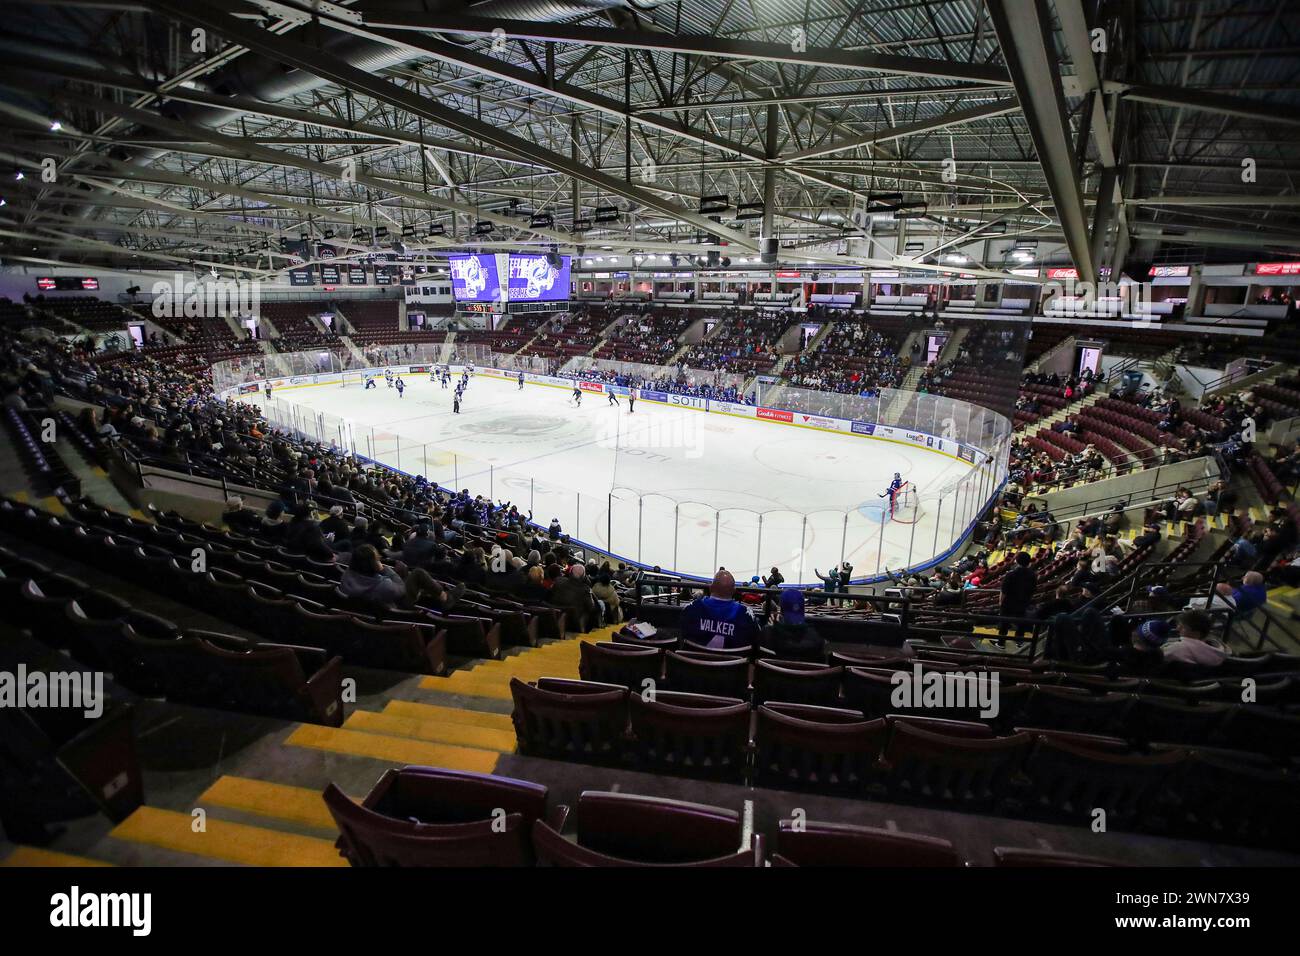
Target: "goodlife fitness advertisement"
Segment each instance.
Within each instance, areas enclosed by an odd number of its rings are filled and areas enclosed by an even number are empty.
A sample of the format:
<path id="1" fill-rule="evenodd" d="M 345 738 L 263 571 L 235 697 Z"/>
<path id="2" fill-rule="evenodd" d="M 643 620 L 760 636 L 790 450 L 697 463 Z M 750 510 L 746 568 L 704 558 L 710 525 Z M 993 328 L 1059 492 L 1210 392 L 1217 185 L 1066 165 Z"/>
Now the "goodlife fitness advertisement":
<path id="1" fill-rule="evenodd" d="M 546 301 L 567 300 L 570 296 L 570 256 L 558 256 L 558 264 L 551 264 L 545 254 L 512 254 L 508 258 L 508 293 L 510 301 Z"/>
<path id="2" fill-rule="evenodd" d="M 449 256 L 449 265 L 454 299 L 458 301 L 488 302 L 499 301 L 503 298 L 496 257 L 494 254 L 463 254 Z"/>

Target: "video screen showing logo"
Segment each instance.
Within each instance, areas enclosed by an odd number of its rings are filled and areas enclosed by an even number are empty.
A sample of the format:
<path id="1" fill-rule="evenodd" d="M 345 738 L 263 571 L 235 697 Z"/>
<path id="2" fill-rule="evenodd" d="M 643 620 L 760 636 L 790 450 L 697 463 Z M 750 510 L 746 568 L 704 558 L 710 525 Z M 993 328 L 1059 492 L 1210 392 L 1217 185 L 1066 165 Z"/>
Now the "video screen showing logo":
<path id="1" fill-rule="evenodd" d="M 537 255 L 511 254 L 508 261 L 508 291 L 510 301 L 544 301 L 567 300 L 570 295 L 570 256 L 557 256 L 552 263 L 545 254 Z"/>
<path id="2" fill-rule="evenodd" d="M 490 254 L 450 255 L 449 262 L 452 283 L 453 297 L 459 301 L 494 301 L 501 298 L 500 285 L 495 255 Z"/>

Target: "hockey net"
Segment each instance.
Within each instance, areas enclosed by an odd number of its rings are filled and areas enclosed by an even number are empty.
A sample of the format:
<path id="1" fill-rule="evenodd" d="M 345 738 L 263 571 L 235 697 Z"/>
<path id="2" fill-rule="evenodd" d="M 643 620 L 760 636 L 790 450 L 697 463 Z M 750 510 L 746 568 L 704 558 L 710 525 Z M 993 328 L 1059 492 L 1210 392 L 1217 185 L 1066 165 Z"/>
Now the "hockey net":
<path id="1" fill-rule="evenodd" d="M 341 373 L 340 384 L 341 387 L 364 387 L 367 376 L 366 372 L 362 370 L 348 370 Z"/>
<path id="2" fill-rule="evenodd" d="M 912 524 L 919 518 L 921 511 L 918 492 L 915 485 L 910 482 L 904 482 L 891 498 L 890 521 Z"/>

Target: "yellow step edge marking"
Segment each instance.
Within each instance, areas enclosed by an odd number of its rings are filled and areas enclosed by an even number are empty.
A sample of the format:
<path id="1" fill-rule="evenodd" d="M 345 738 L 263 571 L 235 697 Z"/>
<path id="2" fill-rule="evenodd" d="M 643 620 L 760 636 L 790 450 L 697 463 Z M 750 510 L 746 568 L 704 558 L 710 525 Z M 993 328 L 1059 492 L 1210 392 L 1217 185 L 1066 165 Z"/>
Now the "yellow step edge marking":
<path id="1" fill-rule="evenodd" d="M 207 817 L 204 832 L 193 832 L 191 814 L 142 806 L 109 834 L 115 838 L 232 863 L 255 866 L 314 866 L 331 867 L 348 865 L 339 855 L 332 840 L 285 833 L 260 827 L 234 823 Z"/>
<path id="2" fill-rule="evenodd" d="M 424 765 L 486 773 L 492 772 L 499 756 L 498 752 L 314 725 L 302 725 L 291 734 L 286 744 L 377 759 L 396 764 Z"/>
<path id="3" fill-rule="evenodd" d="M 226 775 L 221 777 L 199 797 L 196 806 L 205 808 L 212 804 L 277 819 L 333 831 L 337 828 L 322 799 L 321 791 L 235 776 Z"/>
<path id="4" fill-rule="evenodd" d="M 62 502 L 57 497 L 49 496 L 41 499 L 40 507 L 47 512 L 58 517 L 66 516 L 68 513 Z"/>
<path id="5" fill-rule="evenodd" d="M 430 721 L 397 715 L 365 711 L 355 711 L 344 724 L 345 729 L 461 746 L 507 753 L 513 752 L 515 745 L 515 732 Z"/>
<path id="6" fill-rule="evenodd" d="M 111 867 L 113 864 L 85 857 L 30 846 L 20 845 L 0 863 L 0 868 L 39 867 Z"/>
<path id="7" fill-rule="evenodd" d="M 513 724 L 509 715 L 441 706 L 419 702 L 399 700 L 392 700 L 385 707 L 383 713 L 425 721 L 442 721 L 452 724 L 479 727 L 513 733 Z"/>
<path id="8" fill-rule="evenodd" d="M 422 690 L 476 697 L 483 697 L 506 700 L 511 699 L 508 680 L 499 680 L 492 682 L 473 682 L 461 681 L 453 683 L 450 678 L 425 677 L 420 682 L 419 686 Z"/>

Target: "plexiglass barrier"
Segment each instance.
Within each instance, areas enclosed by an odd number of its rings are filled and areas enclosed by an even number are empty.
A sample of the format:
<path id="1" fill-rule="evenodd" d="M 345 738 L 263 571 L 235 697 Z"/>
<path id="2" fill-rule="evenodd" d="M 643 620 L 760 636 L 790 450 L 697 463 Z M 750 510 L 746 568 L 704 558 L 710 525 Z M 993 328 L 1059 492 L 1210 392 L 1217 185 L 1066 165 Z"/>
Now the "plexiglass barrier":
<path id="1" fill-rule="evenodd" d="M 626 561 L 708 579 L 722 565 L 743 580 L 779 567 L 788 582 L 814 585 L 834 568 L 849 562 L 854 580 L 871 580 L 900 569 L 921 568 L 940 562 L 959 544 L 1005 481 L 1012 424 L 1003 416 L 974 404 L 937 396 L 891 389 L 870 397 L 753 385 L 762 406 L 837 420 L 860 435 L 890 433 L 894 440 L 965 461 L 970 466 L 940 487 L 919 489 L 909 506 L 892 514 L 888 499 L 871 499 L 854 509 L 799 510 L 728 507 L 724 496 L 712 501 L 673 497 L 656 488 L 636 486 L 636 472 L 619 474 L 604 493 L 581 492 L 531 473 L 524 465 L 504 467 L 401 434 L 400 430 L 368 425 L 311 408 L 307 399 L 271 401 L 263 412 L 274 427 L 413 475 L 420 475 L 442 487 L 513 503 L 544 528 L 556 520 L 571 538 Z M 277 370 L 265 379 L 321 374 L 318 353 L 296 353 L 214 368 L 214 383 L 221 389 L 256 380 L 257 371 Z M 453 365 L 471 361 L 479 368 L 513 368 L 538 374 L 563 374 L 554 361 L 504 356 L 475 345 L 446 355 Z M 422 347 L 402 356 L 402 364 L 425 365 L 441 361 L 446 347 Z M 849 428 L 839 428 L 845 440 L 852 440 Z"/>

